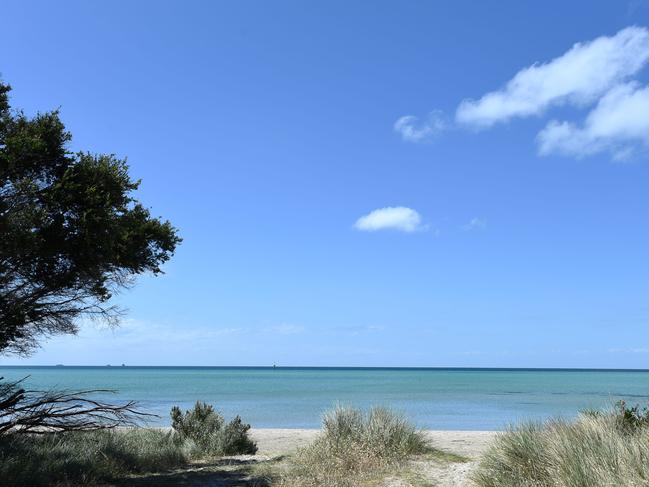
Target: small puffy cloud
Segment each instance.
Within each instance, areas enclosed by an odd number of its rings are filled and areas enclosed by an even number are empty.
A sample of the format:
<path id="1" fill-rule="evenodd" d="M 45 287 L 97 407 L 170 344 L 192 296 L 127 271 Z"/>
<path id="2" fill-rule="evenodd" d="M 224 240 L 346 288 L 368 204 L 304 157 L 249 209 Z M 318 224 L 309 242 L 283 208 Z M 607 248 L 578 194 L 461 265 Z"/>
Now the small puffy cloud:
<path id="1" fill-rule="evenodd" d="M 387 207 L 374 210 L 368 214 L 361 217 L 357 220 L 354 226 L 357 230 L 365 231 L 394 230 L 406 232 L 413 232 L 425 229 L 421 222 L 421 218 L 418 212 L 410 208 L 404 207 Z"/>
<path id="2" fill-rule="evenodd" d="M 583 106 L 594 102 L 614 86 L 626 80 L 640 70 L 649 60 L 649 30 L 641 27 L 628 27 L 609 37 L 603 36 L 589 42 L 576 44 L 563 55 L 543 64 L 535 64 L 520 71 L 500 90 L 488 93 L 478 100 L 465 100 L 459 106 L 456 112 L 456 119 L 459 123 L 481 127 L 488 127 L 515 117 L 524 117 L 542 114 L 544 110 L 553 105 L 568 104 Z"/>
<path id="3" fill-rule="evenodd" d="M 649 146 L 649 87 L 641 87 L 636 83 L 628 83 L 614 88 L 601 98 L 597 105 L 587 116 L 585 122 L 581 126 L 568 122 L 551 121 L 538 135 L 539 153 L 545 155 L 554 153 L 577 157 L 582 157 L 605 151 L 610 151 L 615 159 L 625 159 L 639 146 Z"/>
<path id="4" fill-rule="evenodd" d="M 425 142 L 430 140 L 447 127 L 441 111 L 432 111 L 424 121 L 420 120 L 419 117 L 408 115 L 400 117 L 394 124 L 394 130 L 399 133 L 404 141 L 413 142 Z"/>
<path id="5" fill-rule="evenodd" d="M 472 218 L 469 222 L 462 226 L 463 231 L 467 231 L 482 230 L 486 228 L 487 224 L 486 220 L 479 218 Z"/>

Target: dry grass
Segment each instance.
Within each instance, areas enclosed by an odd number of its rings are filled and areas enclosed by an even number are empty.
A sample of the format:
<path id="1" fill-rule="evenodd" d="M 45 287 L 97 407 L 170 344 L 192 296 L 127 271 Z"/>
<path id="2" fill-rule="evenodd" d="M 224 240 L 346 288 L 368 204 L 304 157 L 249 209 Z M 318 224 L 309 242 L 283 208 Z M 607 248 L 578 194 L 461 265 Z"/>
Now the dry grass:
<path id="1" fill-rule="evenodd" d="M 358 409 L 339 407 L 325 415 L 323 422 L 323 431 L 312 444 L 298 451 L 292 460 L 287 470 L 278 476 L 274 485 L 285 487 L 293 486 L 308 487 L 312 486 L 331 487 L 340 487 L 370 485 L 379 480 L 388 473 L 393 474 L 406 465 L 408 458 L 414 455 L 427 453 L 431 450 L 423 434 L 400 415 L 384 408 L 375 408 L 365 414 Z"/>
<path id="2" fill-rule="evenodd" d="M 542 424 L 526 424 L 502 434 L 484 456 L 479 468 L 474 475 L 474 481 L 481 487 L 600 487 L 649 486 L 649 426 L 642 424 L 633 425 L 616 413 L 604 414 L 591 414 L 583 414 L 574 421 L 553 420 Z"/>
<path id="3" fill-rule="evenodd" d="M 184 464 L 188 461 L 190 445 L 176 441 L 171 433 L 167 433 L 156 430 L 137 429 L 120 431 L 105 430 L 86 432 L 53 433 L 35 436 L 25 435 L 11 435 L 0 438 L 0 478 L 3 486 L 96 485 L 101 482 L 122 477 L 129 474 L 170 469 Z"/>
<path id="4" fill-rule="evenodd" d="M 250 426 L 243 423 L 238 416 L 228 423 L 209 405 L 198 403 L 193 409 L 182 413 L 177 407 L 172 410 L 174 430 L 165 432 L 157 429 L 132 429 L 56 432 L 37 435 L 15 433 L 0 435 L 0 486 L 96 485 L 121 479 L 134 474 L 157 473 L 188 465 L 191 461 L 217 458 L 224 455 L 249 454 L 256 452 L 256 446 L 248 435 Z"/>

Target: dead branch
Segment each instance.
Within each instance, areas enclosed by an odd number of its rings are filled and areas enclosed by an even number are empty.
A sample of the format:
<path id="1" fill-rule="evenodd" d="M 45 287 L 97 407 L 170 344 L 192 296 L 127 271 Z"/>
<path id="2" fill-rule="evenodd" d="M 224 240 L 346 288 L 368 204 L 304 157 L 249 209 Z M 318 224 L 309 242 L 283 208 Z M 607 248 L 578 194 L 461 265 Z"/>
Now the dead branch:
<path id="1" fill-rule="evenodd" d="M 155 415 L 138 410 L 136 401 L 131 401 L 117 405 L 98 401 L 90 397 L 97 394 L 115 393 L 111 390 L 93 390 L 71 391 L 64 390 L 56 391 L 33 391 L 25 390 L 20 386 L 25 379 L 13 382 L 0 383 L 0 434 L 37 433 L 35 434 L 68 431 L 85 431 L 137 426 L 147 419 Z"/>

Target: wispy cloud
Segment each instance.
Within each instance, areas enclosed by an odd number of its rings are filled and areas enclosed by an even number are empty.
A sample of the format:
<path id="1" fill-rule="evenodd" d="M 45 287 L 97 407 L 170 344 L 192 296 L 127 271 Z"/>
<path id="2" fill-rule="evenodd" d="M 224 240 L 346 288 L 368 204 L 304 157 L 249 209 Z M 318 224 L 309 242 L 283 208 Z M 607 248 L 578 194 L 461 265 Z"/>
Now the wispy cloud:
<path id="1" fill-rule="evenodd" d="M 247 333 L 249 328 L 226 326 L 173 326 L 165 324 L 129 319 L 124 322 L 122 326 L 115 328 L 87 325 L 79 336 L 83 339 L 96 340 L 105 340 L 107 336 L 118 342 L 131 344 L 140 343 L 169 343 L 192 342 L 210 340 L 230 335 L 237 335 Z"/>
<path id="2" fill-rule="evenodd" d="M 645 354 L 649 353 L 649 348 L 645 347 L 639 347 L 635 348 L 612 348 L 607 351 L 610 353 L 622 353 L 626 354 L 630 353 L 637 354 Z"/>
<path id="3" fill-rule="evenodd" d="M 364 231 L 395 230 L 409 233 L 426 229 L 426 226 L 422 224 L 422 219 L 418 212 L 410 208 L 404 207 L 387 207 L 374 210 L 368 214 L 361 217 L 357 220 L 354 226 L 357 230 Z"/>
<path id="4" fill-rule="evenodd" d="M 484 219 L 475 217 L 477 218 L 473 218 L 461 227 L 463 231 L 468 231 L 481 230 L 485 229 L 487 225 L 487 221 Z"/>
<path id="5" fill-rule="evenodd" d="M 480 127 L 488 127 L 515 117 L 524 117 L 541 114 L 551 105 L 570 104 L 584 106 L 593 103 L 609 90 L 638 72 L 649 60 L 649 31 L 641 27 L 628 27 L 609 37 L 603 36 L 589 42 L 576 44 L 563 55 L 543 64 L 535 64 L 519 71 L 506 85 L 503 89 L 488 93 L 478 100 L 465 100 L 459 106 L 456 112 L 456 119 L 458 123 Z"/>
<path id="6" fill-rule="evenodd" d="M 335 330 L 346 333 L 352 336 L 357 336 L 362 334 L 375 333 L 385 330 L 385 326 L 371 325 L 341 325 L 335 327 Z"/>
<path id="7" fill-rule="evenodd" d="M 581 126 L 568 122 L 551 121 L 538 135 L 539 153 L 543 155 L 554 153 L 578 157 L 586 156 L 605 151 L 610 151 L 615 159 L 623 159 L 629 156 L 640 146 L 649 147 L 649 87 L 642 88 L 636 83 L 632 82 L 615 87 L 602 97 L 595 108 L 589 113 L 585 121 Z"/>
<path id="8" fill-rule="evenodd" d="M 441 111 L 433 111 L 422 121 L 419 117 L 411 115 L 402 116 L 394 123 L 394 130 L 399 133 L 404 141 L 411 142 L 426 142 L 432 139 L 447 127 Z"/>
<path id="9" fill-rule="evenodd" d="M 284 323 L 277 325 L 268 327 L 264 330 L 273 334 L 284 335 L 291 335 L 303 333 L 305 331 L 305 327 L 300 325 L 296 325 L 288 323 Z"/>

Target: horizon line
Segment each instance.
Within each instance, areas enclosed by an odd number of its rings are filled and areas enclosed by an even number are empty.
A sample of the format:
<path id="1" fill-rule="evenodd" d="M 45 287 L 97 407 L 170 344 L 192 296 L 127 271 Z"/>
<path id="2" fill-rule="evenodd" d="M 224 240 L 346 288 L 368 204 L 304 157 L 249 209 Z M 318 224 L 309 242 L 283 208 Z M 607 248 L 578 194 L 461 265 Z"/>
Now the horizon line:
<path id="1" fill-rule="evenodd" d="M 649 372 L 649 368 L 621 368 L 599 367 L 502 367 L 494 366 L 488 367 L 466 366 L 331 366 L 299 365 L 184 365 L 137 365 L 115 364 L 95 365 L 37 364 L 0 364 L 0 368 L 109 368 L 113 369 L 142 368 L 194 368 L 217 369 L 289 369 L 359 370 L 465 370 L 478 371 L 482 370 L 489 371 L 574 371 Z"/>

